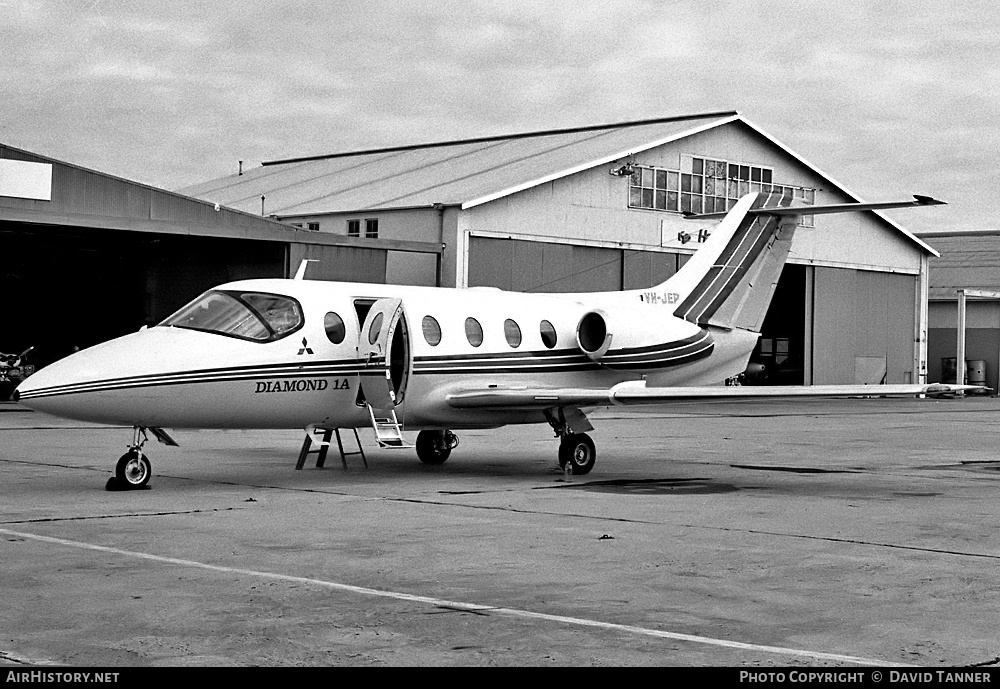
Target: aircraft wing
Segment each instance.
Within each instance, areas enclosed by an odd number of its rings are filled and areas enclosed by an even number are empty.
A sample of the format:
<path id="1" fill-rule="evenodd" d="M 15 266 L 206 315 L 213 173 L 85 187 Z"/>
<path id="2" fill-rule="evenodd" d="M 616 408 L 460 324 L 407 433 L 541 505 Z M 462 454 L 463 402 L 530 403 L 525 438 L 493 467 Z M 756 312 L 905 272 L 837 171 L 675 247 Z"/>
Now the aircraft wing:
<path id="1" fill-rule="evenodd" d="M 453 408 L 470 409 L 512 409 L 537 410 L 561 407 L 595 407 L 629 405 L 654 405 L 680 401 L 719 399 L 784 399 L 808 397 L 907 396 L 953 394 L 961 391 L 982 390 L 982 386 L 943 384 L 851 385 L 782 386 L 709 386 L 687 387 L 647 387 L 640 381 L 629 381 L 607 388 L 568 388 L 492 387 L 452 391 L 446 397 L 447 404 Z"/>

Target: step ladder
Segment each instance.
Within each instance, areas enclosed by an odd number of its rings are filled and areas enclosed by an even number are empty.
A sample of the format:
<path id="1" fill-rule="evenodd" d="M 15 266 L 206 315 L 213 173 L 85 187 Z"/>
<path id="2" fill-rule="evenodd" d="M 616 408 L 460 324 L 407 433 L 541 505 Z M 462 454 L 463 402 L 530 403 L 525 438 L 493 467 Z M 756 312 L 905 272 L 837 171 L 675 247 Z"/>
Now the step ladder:
<path id="1" fill-rule="evenodd" d="M 394 409 L 376 411 L 371 405 L 366 404 L 378 444 L 384 448 L 409 448 L 414 446 L 405 442 L 402 434 L 402 428 L 396 416 Z"/>
<path id="2" fill-rule="evenodd" d="M 345 451 L 340 429 L 337 429 L 307 429 L 306 436 L 296 464 L 296 470 L 302 469 L 308 455 L 317 454 L 316 468 L 323 468 L 328 451 L 331 445 L 332 435 L 336 436 L 343 469 L 348 470 L 347 456 L 360 455 L 367 470 L 368 468 L 367 460 L 356 428 L 347 429 L 353 432 L 358 450 Z M 314 434 L 322 431 L 322 440 L 316 441 L 317 449 L 311 449 L 314 439 Z"/>

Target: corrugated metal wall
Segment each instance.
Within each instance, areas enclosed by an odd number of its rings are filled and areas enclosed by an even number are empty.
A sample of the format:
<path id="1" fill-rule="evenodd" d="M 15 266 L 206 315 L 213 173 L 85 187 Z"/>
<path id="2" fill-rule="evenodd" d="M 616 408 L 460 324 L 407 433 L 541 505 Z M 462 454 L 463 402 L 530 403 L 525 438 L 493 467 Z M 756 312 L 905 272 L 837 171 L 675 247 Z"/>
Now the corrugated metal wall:
<path id="1" fill-rule="evenodd" d="M 688 257 L 670 253 L 632 250 L 624 250 L 623 277 L 623 289 L 638 289 L 660 284 L 673 275 Z"/>
<path id="2" fill-rule="evenodd" d="M 438 255 L 429 253 L 396 251 L 389 250 L 387 254 L 386 269 L 386 284 L 429 286 L 438 286 Z"/>
<path id="3" fill-rule="evenodd" d="M 915 324 L 916 276 L 869 271 L 815 267 L 813 322 L 813 384 L 878 383 L 883 374 L 887 383 L 915 382 L 913 355 Z"/>
<path id="4" fill-rule="evenodd" d="M 289 245 L 289 274 L 294 275 L 303 258 L 312 260 L 307 271 L 308 278 L 352 282 L 386 283 L 387 250 L 294 243 Z"/>
<path id="5" fill-rule="evenodd" d="M 678 256 L 670 253 L 639 251 L 509 239 L 471 237 L 469 253 L 469 285 L 495 287 L 506 290 L 534 292 L 579 292 L 612 291 L 645 287 L 658 284 L 677 271 Z"/>

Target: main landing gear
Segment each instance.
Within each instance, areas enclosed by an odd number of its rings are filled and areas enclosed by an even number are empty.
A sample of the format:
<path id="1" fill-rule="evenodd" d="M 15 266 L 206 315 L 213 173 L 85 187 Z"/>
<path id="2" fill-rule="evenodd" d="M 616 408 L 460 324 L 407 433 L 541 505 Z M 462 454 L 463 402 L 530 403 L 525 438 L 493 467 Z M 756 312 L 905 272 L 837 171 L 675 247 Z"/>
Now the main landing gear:
<path id="1" fill-rule="evenodd" d="M 452 450 L 458 446 L 459 442 L 458 437 L 449 430 L 424 430 L 419 432 L 416 441 L 416 450 L 418 458 L 422 463 L 430 465 L 439 465 L 444 463 L 449 457 Z"/>
<path id="2" fill-rule="evenodd" d="M 589 473 L 594 467 L 596 460 L 596 451 L 594 442 L 586 433 L 576 432 L 593 430 L 593 427 L 582 411 L 575 408 L 559 408 L 545 411 L 545 416 L 560 440 L 558 460 L 561 469 L 575 475 L 584 475 Z"/>
<path id="3" fill-rule="evenodd" d="M 568 470 L 572 475 L 583 475 L 589 473 L 593 468 L 596 461 L 596 450 L 593 440 L 586 433 L 568 434 L 561 437 L 558 457 L 559 465 L 564 471 Z"/>

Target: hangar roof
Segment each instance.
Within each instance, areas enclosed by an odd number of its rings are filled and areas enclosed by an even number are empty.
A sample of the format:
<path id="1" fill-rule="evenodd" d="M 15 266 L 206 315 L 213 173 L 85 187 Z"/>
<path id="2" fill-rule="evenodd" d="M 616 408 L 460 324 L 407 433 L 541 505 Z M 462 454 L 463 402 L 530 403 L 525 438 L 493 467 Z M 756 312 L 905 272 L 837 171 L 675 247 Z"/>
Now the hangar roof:
<path id="1" fill-rule="evenodd" d="M 65 226 L 156 233 L 193 235 L 326 245 L 369 247 L 363 240 L 343 236 L 305 231 L 254 212 L 247 212 L 121 178 L 0 143 L 0 222 L 20 223 L 37 226 Z M 381 245 L 404 251 L 440 252 L 440 245 L 421 242 L 382 240 Z M 33 181 L 35 189 L 27 189 L 23 177 Z M 44 194 L 35 193 L 44 188 Z"/>
<path id="2" fill-rule="evenodd" d="M 271 219 L 222 207 L 215 207 L 212 203 L 93 170 L 0 143 L 0 180 L 4 179 L 4 169 L 14 164 L 27 164 L 40 171 L 46 193 L 41 195 L 0 189 L 0 221 L 17 222 L 38 225 L 60 225 L 175 234 L 185 234 L 289 241 L 300 234 L 294 228 Z M 24 168 L 7 169 L 6 180 L 15 180 L 25 174 Z"/>
<path id="3" fill-rule="evenodd" d="M 855 201 L 862 201 L 840 184 L 751 123 L 734 110 L 628 122 L 311 156 L 263 162 L 262 167 L 183 188 L 179 192 L 248 212 L 261 212 L 263 195 L 266 214 L 283 217 L 427 207 L 442 205 L 469 208 L 720 126 L 739 121 L 806 166 Z M 937 255 L 932 248 L 886 217 L 874 213 L 929 254 Z"/>
<path id="4" fill-rule="evenodd" d="M 957 289 L 972 289 L 988 291 L 1000 291 L 1000 229 L 979 231 L 940 233 L 922 233 L 921 238 L 928 241 L 941 255 L 930 262 L 929 279 L 929 299 L 957 301 Z"/>

